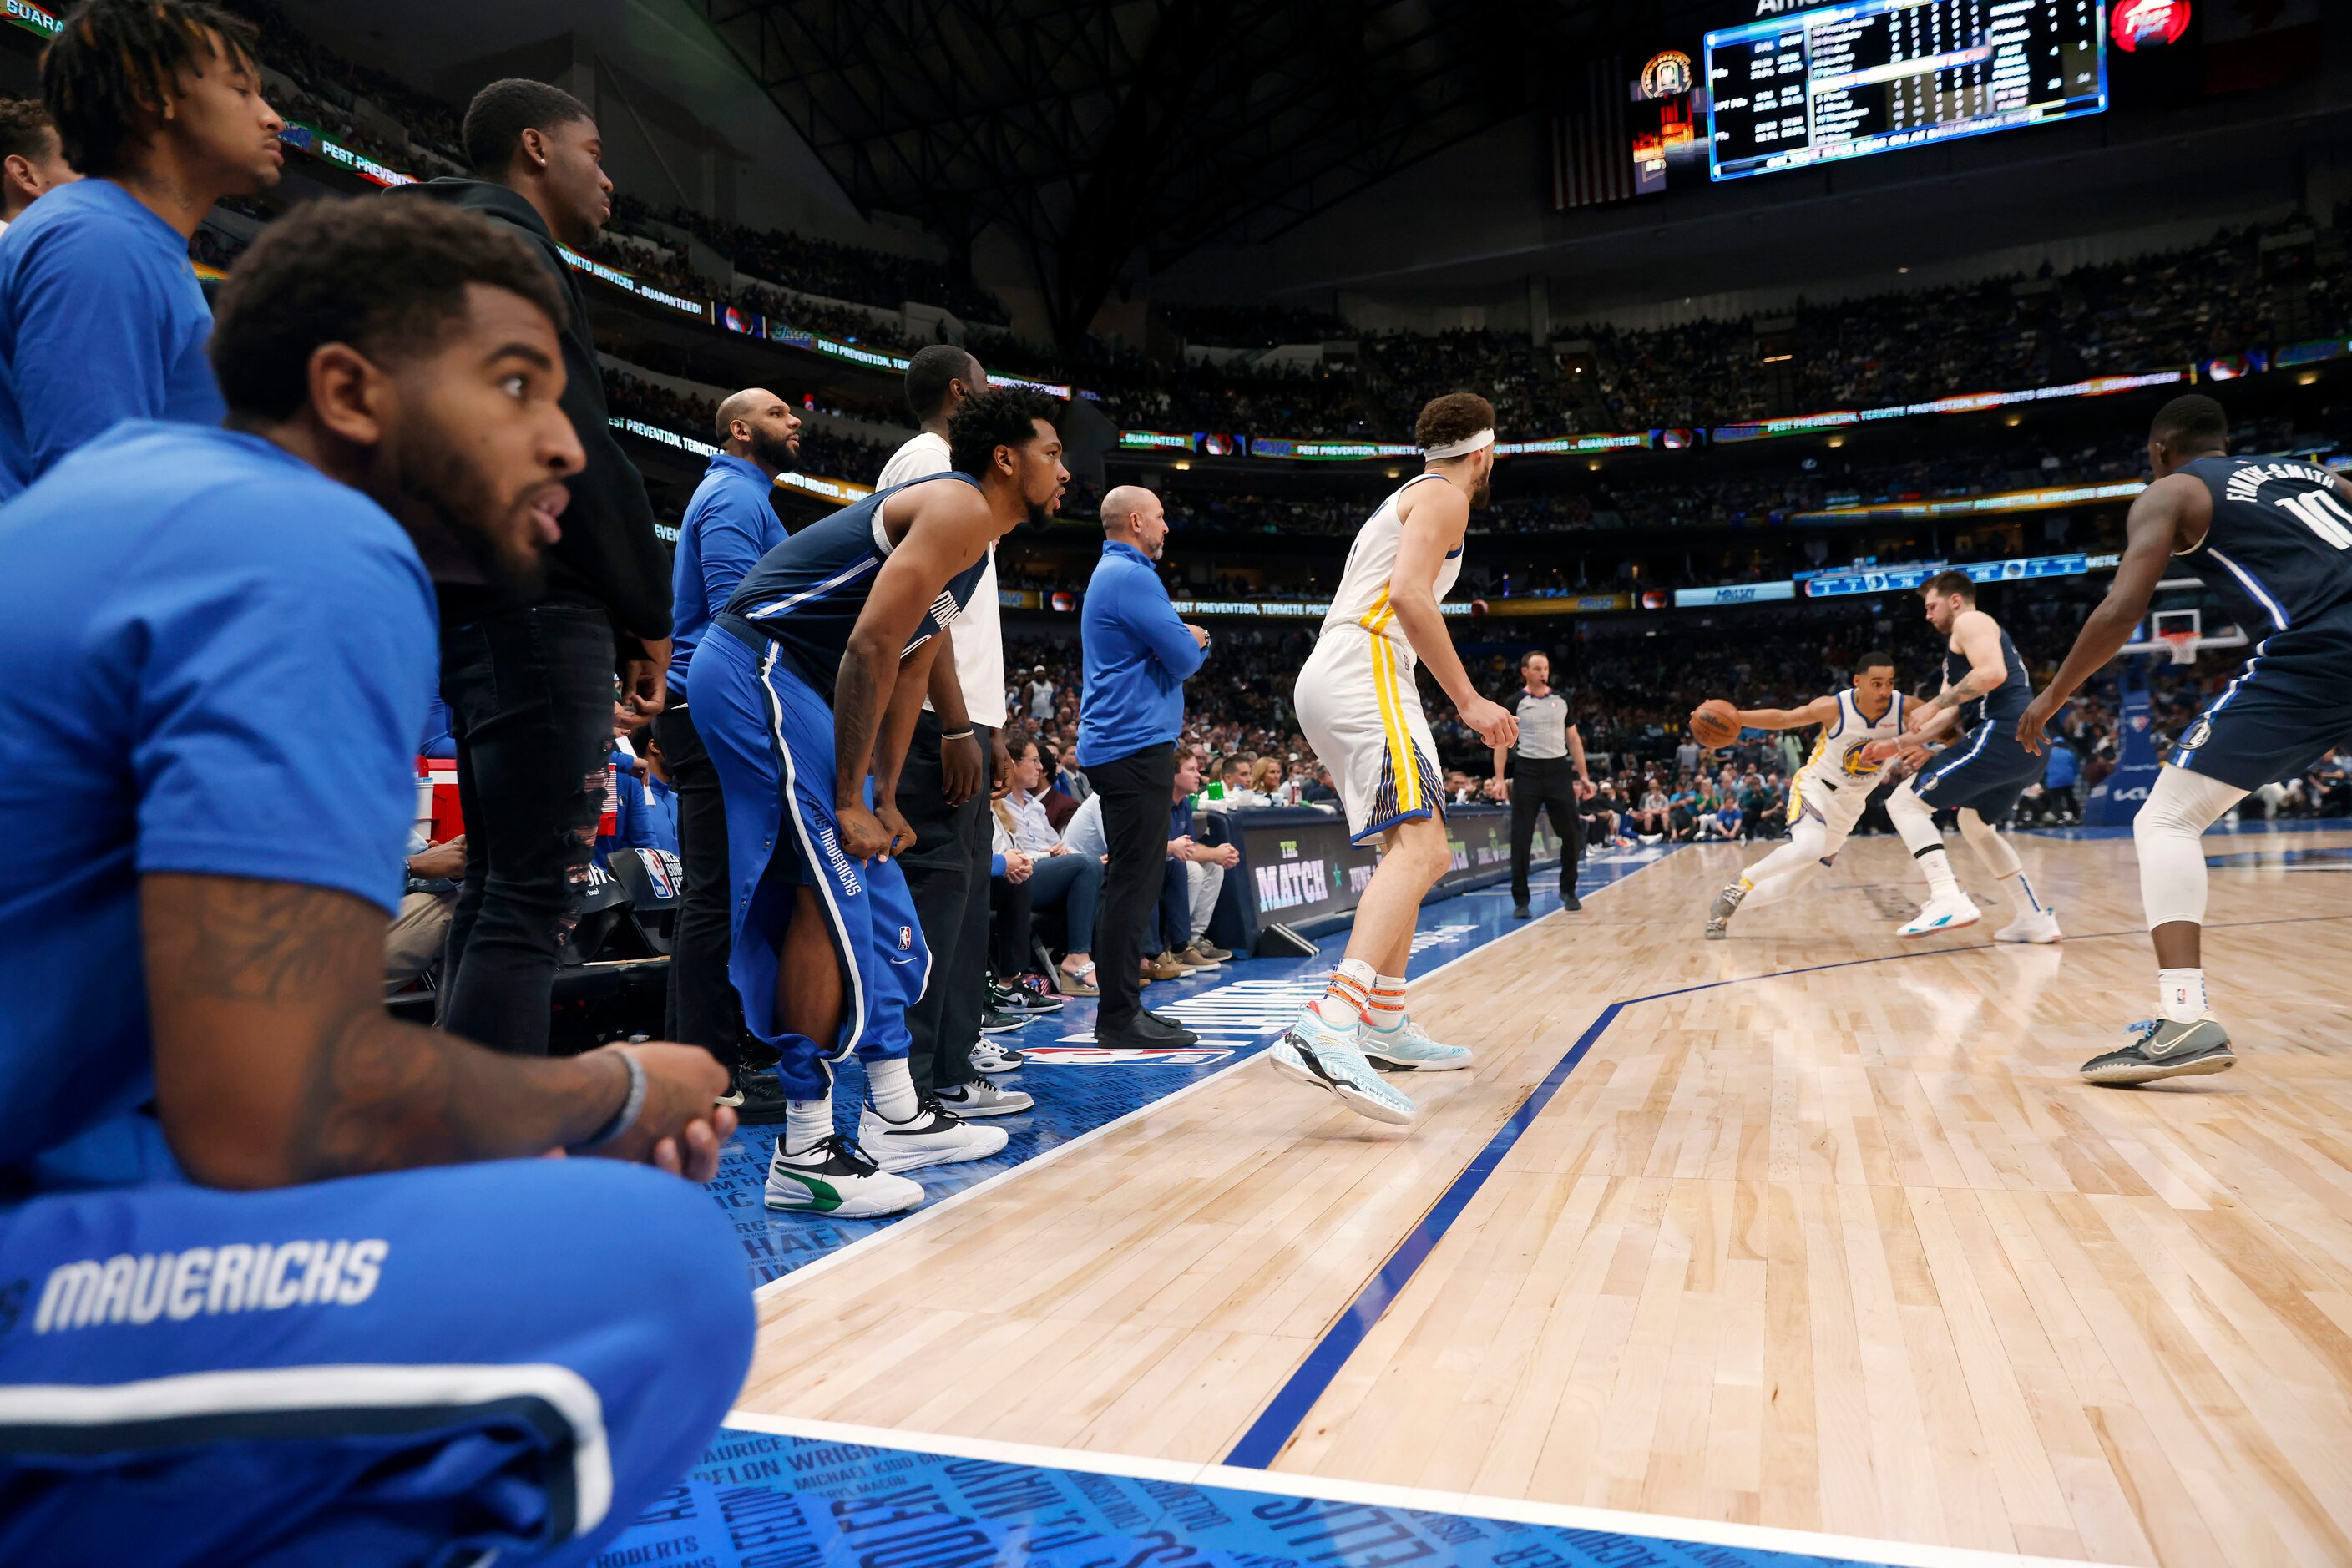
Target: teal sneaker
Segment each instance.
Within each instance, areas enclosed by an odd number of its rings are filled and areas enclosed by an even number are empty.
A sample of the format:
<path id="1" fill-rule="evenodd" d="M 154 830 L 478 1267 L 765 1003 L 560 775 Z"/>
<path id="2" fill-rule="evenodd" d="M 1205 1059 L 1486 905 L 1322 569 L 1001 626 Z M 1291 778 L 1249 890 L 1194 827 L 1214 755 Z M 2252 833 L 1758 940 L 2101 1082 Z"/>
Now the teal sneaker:
<path id="1" fill-rule="evenodd" d="M 1410 1016 L 1393 1031 L 1366 1028 L 1359 1035 L 1359 1044 L 1366 1058 L 1376 1068 L 1387 1071 L 1444 1071 L 1463 1069 L 1471 1066 L 1475 1058 L 1470 1048 L 1436 1043 Z"/>
<path id="2" fill-rule="evenodd" d="M 1348 1108 L 1370 1119 L 1395 1125 L 1411 1125 L 1418 1113 L 1412 1101 L 1381 1079 L 1358 1046 L 1357 1030 L 1334 1030 L 1310 1007 L 1269 1052 L 1276 1071 L 1334 1095 Z"/>

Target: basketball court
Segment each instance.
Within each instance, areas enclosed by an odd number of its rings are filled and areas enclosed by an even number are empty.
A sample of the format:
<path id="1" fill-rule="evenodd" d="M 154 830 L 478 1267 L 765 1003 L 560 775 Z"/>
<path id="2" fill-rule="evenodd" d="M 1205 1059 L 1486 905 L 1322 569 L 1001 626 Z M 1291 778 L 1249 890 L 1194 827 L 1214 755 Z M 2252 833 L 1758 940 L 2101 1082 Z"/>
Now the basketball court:
<path id="1" fill-rule="evenodd" d="M 2352 830 L 2216 834 L 2208 963 L 2245 1059 L 2235 1073 L 2137 1092 L 2084 1088 L 2074 1071 L 2144 1010 L 2148 964 L 2128 838 L 2093 829 L 2019 837 L 2073 932 L 2060 948 L 1994 948 L 1983 926 L 1922 945 L 1889 934 L 1914 900 L 1897 840 L 1856 840 L 1811 896 L 1743 920 L 1724 943 L 1697 940 L 1706 900 L 1743 852 L 1708 846 L 1618 863 L 1582 912 L 1510 921 L 1507 897 L 1476 892 L 1426 908 L 1415 997 L 1437 1035 L 1477 1046 L 1476 1069 L 1413 1082 L 1426 1118 L 1409 1136 L 1385 1132 L 1279 1079 L 1256 1058 L 1315 964 L 1249 963 L 1189 983 L 1177 1008 L 1224 1058 L 1191 1065 L 1033 1065 L 1026 1076 L 1127 1083 L 1066 1127 L 1016 1137 L 1003 1165 L 892 1225 L 840 1226 L 817 1247 L 788 1219 L 742 1209 L 762 1321 L 754 1370 L 707 1466 L 605 1561 L 1038 1562 L 1729 1563 L 1799 1555 L 1880 1562 L 2345 1563 L 2352 1548 L 2352 1078 L 2331 1050 L 2352 927 Z M 1076 1008 L 1019 1042 L 1085 1048 Z"/>

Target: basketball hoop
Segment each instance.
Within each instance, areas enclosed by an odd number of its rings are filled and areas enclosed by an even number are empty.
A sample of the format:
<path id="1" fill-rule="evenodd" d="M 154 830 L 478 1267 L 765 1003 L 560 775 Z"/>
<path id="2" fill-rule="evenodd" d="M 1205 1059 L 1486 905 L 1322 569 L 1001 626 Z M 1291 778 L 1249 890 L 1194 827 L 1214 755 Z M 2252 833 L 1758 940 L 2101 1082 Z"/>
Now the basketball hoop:
<path id="1" fill-rule="evenodd" d="M 2196 629 L 2179 631 L 2164 630 L 2158 635 L 2174 666 L 2186 666 L 2194 664 L 2201 639 Z"/>

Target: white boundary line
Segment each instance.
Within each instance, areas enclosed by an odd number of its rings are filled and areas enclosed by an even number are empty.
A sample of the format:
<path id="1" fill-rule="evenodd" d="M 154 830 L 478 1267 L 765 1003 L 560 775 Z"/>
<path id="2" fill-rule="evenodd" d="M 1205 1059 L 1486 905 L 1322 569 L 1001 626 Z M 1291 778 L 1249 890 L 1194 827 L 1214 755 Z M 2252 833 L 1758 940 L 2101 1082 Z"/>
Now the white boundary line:
<path id="1" fill-rule="evenodd" d="M 780 1295 L 798 1283 L 822 1275 L 885 1241 L 921 1229 L 1016 1177 L 1049 1164 L 1100 1139 L 1133 1121 L 1170 1106 L 1253 1064 L 1262 1053 L 1254 1051 L 1249 1056 L 1023 1162 L 920 1209 L 903 1221 L 857 1239 L 752 1290 L 755 1303 Z M 1412 984 L 1423 985 L 1454 966 L 1528 932 L 1568 910 L 1563 907 L 1489 940 L 1413 979 Z M 1664 853 L 1593 890 L 1591 897 L 1614 889 L 1668 858 Z M 1212 995 L 1218 986 L 1196 994 Z"/>
<path id="2" fill-rule="evenodd" d="M 935 1454 L 1007 1464 L 1418 1510 L 1561 1528 L 1896 1565 L 1900 1568 L 2085 1568 L 2087 1560 L 2058 1559 L 1937 1544 L 1900 1542 L 1420 1488 L 1025 1444 L 731 1411 L 726 1427 L 816 1441 Z"/>

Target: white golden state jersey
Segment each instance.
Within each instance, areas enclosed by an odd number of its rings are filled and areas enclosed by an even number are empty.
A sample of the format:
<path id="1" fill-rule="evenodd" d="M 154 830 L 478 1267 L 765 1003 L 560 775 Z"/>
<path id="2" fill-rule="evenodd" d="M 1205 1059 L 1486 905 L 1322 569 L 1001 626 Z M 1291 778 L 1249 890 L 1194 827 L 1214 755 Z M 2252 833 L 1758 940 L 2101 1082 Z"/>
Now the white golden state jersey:
<path id="1" fill-rule="evenodd" d="M 1321 629 L 1326 639 L 1350 625 L 1389 640 L 1408 669 L 1416 662 L 1409 641 L 1395 623 L 1394 610 L 1390 602 L 1390 584 L 1399 556 L 1402 526 L 1398 511 L 1398 500 L 1413 484 L 1444 480 L 1442 476 L 1425 473 L 1409 480 L 1383 500 L 1360 529 L 1351 547 L 1332 605 Z M 1458 546 L 1441 563 L 1433 595 L 1442 603 L 1459 577 L 1464 549 Z"/>
<path id="2" fill-rule="evenodd" d="M 1859 816 L 1888 763 L 1866 759 L 1862 751 L 1872 742 L 1896 739 L 1903 731 L 1905 700 L 1901 692 L 1893 693 L 1885 714 L 1873 722 L 1860 710 L 1855 691 L 1850 688 L 1837 693 L 1838 715 L 1833 722 L 1823 727 L 1806 763 L 1799 772 L 1790 802 L 1791 821 L 1801 809 L 1811 809 L 1825 821 L 1848 826 Z"/>

